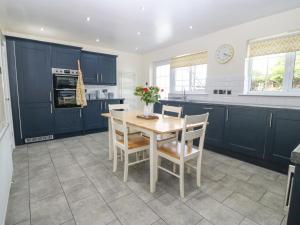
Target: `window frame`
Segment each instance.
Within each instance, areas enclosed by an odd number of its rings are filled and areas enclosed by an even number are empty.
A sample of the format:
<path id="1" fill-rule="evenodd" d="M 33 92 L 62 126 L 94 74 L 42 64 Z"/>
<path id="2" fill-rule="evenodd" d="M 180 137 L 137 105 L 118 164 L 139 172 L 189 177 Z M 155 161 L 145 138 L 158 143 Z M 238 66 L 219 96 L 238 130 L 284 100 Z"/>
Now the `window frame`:
<path id="1" fill-rule="evenodd" d="M 268 90 L 260 91 L 255 91 L 251 90 L 252 78 L 252 67 L 253 59 L 256 57 L 251 57 L 246 59 L 245 67 L 246 75 L 246 80 L 245 84 L 246 86 L 245 90 L 246 90 L 245 94 L 254 95 L 277 95 L 284 96 L 295 95 L 300 96 L 300 88 L 293 88 L 293 81 L 295 64 L 296 56 L 296 52 L 287 52 L 285 56 L 285 68 L 283 78 L 282 90 L 276 91 L 266 91 Z M 267 56 L 269 55 L 264 55 Z"/>
<path id="2" fill-rule="evenodd" d="M 169 64 L 170 66 L 171 60 L 162 60 L 160 61 L 154 62 L 153 65 L 153 80 L 152 78 L 153 85 L 157 86 L 156 77 L 157 77 L 156 70 L 157 67 L 167 65 Z M 171 69 L 170 67 L 170 71 L 169 86 L 170 92 L 168 94 L 172 93 L 171 92 Z"/>
<path id="3" fill-rule="evenodd" d="M 170 68 L 171 71 L 170 76 L 171 83 L 170 84 L 170 94 L 181 94 L 184 92 L 182 91 L 176 91 L 175 88 L 175 72 L 176 68 Z M 205 87 L 201 90 L 194 91 L 188 90 L 190 91 L 185 91 L 185 94 L 205 94 L 206 89 L 206 85 L 205 83 Z M 192 66 L 189 67 L 190 73 L 189 80 L 190 84 L 189 88 L 191 89 L 192 79 L 192 75 L 191 77 L 192 71 Z M 201 65 L 206 65 L 207 68 L 206 69 L 208 69 L 208 64 L 198 64 Z M 207 70 L 206 71 L 206 81 L 207 83 Z M 193 65 L 196 66 L 198 65 Z"/>

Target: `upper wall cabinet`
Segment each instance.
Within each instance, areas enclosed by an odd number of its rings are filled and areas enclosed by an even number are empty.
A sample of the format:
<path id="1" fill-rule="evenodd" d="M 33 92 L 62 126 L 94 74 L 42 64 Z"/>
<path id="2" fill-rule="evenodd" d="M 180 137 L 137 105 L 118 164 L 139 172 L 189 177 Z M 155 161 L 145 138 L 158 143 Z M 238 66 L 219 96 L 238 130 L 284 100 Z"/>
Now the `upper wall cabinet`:
<path id="1" fill-rule="evenodd" d="M 52 45 L 51 50 L 51 67 L 57 68 L 72 69 L 78 69 L 77 62 L 78 59 L 80 59 L 80 52 L 81 54 L 80 48 L 74 47 L 65 46 L 57 45 Z"/>
<path id="2" fill-rule="evenodd" d="M 99 54 L 90 52 L 82 52 L 81 57 L 81 63 L 83 74 L 84 81 L 86 84 L 103 85 L 116 85 L 116 56 L 103 54 Z"/>

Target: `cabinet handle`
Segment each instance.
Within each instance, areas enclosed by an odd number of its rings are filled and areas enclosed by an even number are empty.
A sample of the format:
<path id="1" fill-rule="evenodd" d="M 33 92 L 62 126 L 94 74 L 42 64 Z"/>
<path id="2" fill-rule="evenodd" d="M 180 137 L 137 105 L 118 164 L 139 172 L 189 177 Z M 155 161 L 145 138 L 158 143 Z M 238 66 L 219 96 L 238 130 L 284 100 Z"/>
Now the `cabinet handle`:
<path id="1" fill-rule="evenodd" d="M 53 107 L 51 102 L 50 104 L 50 109 L 52 115 L 53 113 Z"/>
<path id="2" fill-rule="evenodd" d="M 229 116 L 229 112 L 227 108 L 226 110 L 226 121 L 228 121 Z"/>
<path id="3" fill-rule="evenodd" d="M 269 122 L 269 127 L 272 127 L 272 121 L 273 113 L 270 113 Z"/>
<path id="4" fill-rule="evenodd" d="M 51 103 L 52 101 L 52 92 L 50 90 L 49 95 L 49 99 Z"/>
<path id="5" fill-rule="evenodd" d="M 100 108 L 101 106 L 101 112 L 103 108 L 102 107 L 102 100 L 101 103 L 100 101 L 101 105 Z"/>
<path id="6" fill-rule="evenodd" d="M 102 73 L 101 75 L 101 83 L 102 81 Z"/>
<path id="7" fill-rule="evenodd" d="M 212 110 L 213 108 L 208 107 L 204 107 L 203 109 L 208 110 Z"/>
<path id="8" fill-rule="evenodd" d="M 82 116 L 82 112 L 80 108 L 80 119 Z"/>
<path id="9" fill-rule="evenodd" d="M 97 72 L 97 84 L 99 81 L 99 74 Z"/>

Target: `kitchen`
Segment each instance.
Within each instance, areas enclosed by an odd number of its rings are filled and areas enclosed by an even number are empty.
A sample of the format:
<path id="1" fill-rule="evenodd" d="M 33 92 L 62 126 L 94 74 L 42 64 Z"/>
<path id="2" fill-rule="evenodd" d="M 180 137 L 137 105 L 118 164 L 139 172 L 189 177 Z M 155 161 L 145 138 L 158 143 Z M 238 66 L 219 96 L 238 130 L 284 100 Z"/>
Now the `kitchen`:
<path id="1" fill-rule="evenodd" d="M 297 225 L 299 220 L 298 211 L 299 181 L 300 108 L 298 75 L 300 42 L 299 29 L 300 2 L 291 0 L 284 3 L 277 1 L 270 8 L 269 1 L 257 1 L 259 11 L 254 5 L 239 3 L 229 0 L 218 4 L 229 8 L 232 18 L 221 12 L 217 3 L 200 2 L 176 3 L 170 9 L 165 2 L 161 8 L 173 21 L 171 26 L 160 16 L 158 7 L 149 1 L 130 3 L 126 1 L 117 6 L 107 2 L 89 2 L 85 5 L 75 0 L 77 16 L 72 20 L 61 15 L 67 3 L 56 2 L 49 8 L 58 10 L 40 14 L 33 1 L 25 0 L 20 3 L 5 1 L 0 3 L 3 13 L 0 17 L 1 39 L 1 77 L 4 89 L 0 89 L 4 113 L 0 112 L 1 150 L 1 209 L 0 224 L 141 224 L 220 224 Z M 182 139 L 189 137 L 189 132 L 182 132 L 184 119 L 208 114 L 207 118 L 202 121 L 205 137 L 195 140 L 192 144 L 200 149 L 202 161 L 192 160 L 196 165 L 186 164 L 186 171 L 181 174 L 181 162 L 162 153 L 155 154 L 161 150 L 159 142 L 160 135 L 171 134 Z M 118 139 L 113 131 L 121 128 L 114 122 L 115 111 L 120 110 L 129 128 L 121 138 L 139 133 L 139 138 L 147 142 L 146 150 L 137 148 L 131 158 L 127 149 L 115 143 Z M 78 104 L 77 90 L 81 78 L 83 83 L 81 98 L 86 99 L 86 104 Z M 178 118 L 173 116 L 161 116 L 168 110 L 177 110 Z M 136 118 L 151 113 L 159 117 L 152 120 Z M 147 21 L 156 22 L 155 14 L 160 23 L 152 30 Z M 69 27 L 55 20 L 55 16 L 65 22 Z M 149 92 L 154 93 L 154 100 L 147 97 Z M 99 16 L 98 12 L 107 15 L 106 19 Z M 209 21 L 209 26 L 204 25 L 201 20 Z M 21 7 L 26 14 L 18 13 Z M 121 154 L 115 151 L 115 147 L 121 150 Z M 224 21 L 219 26 L 217 21 Z M 124 11 L 128 18 L 122 16 Z M 217 20 L 211 15 L 217 15 Z"/>

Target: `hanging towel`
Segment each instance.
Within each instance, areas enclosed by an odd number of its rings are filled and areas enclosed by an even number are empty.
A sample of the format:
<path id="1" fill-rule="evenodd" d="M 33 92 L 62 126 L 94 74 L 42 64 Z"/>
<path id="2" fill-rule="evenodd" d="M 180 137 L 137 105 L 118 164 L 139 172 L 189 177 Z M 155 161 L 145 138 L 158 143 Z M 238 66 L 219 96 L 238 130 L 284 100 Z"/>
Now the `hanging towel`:
<path id="1" fill-rule="evenodd" d="M 77 61 L 78 65 L 78 77 L 76 89 L 76 101 L 77 105 L 81 106 L 82 107 L 87 106 L 87 103 L 85 93 L 85 89 L 83 81 L 83 77 L 82 72 L 80 66 L 80 62 L 79 60 Z"/>

